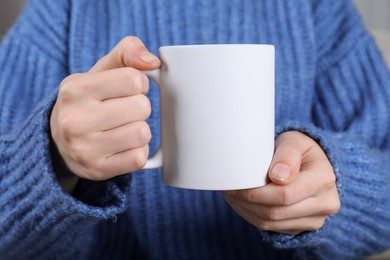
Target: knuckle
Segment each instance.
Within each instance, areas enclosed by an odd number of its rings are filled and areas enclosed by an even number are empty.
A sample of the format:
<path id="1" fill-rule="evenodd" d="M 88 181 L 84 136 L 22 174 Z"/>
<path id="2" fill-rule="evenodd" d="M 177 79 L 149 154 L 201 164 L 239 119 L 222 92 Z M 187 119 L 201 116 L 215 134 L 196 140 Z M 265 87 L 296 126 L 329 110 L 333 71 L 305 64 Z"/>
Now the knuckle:
<path id="1" fill-rule="evenodd" d="M 137 98 L 137 106 L 143 118 L 145 118 L 145 119 L 149 117 L 151 113 L 151 105 L 150 101 L 146 96 L 141 94 Z"/>
<path id="2" fill-rule="evenodd" d="M 291 188 L 288 187 L 290 186 L 276 186 L 275 193 L 276 191 L 276 200 L 279 205 L 290 205 L 291 203 L 291 199 L 293 194 Z"/>
<path id="3" fill-rule="evenodd" d="M 341 204 L 339 199 L 336 199 L 332 201 L 325 210 L 324 212 L 326 215 L 330 215 L 338 213 L 341 207 Z"/>
<path id="4" fill-rule="evenodd" d="M 60 87 L 64 88 L 68 88 L 73 86 L 75 83 L 76 82 L 83 78 L 84 74 L 85 73 L 75 73 L 71 75 L 70 75 L 61 81 L 63 82 L 60 83 Z"/>
<path id="5" fill-rule="evenodd" d="M 61 101 L 66 102 L 74 99 L 74 98 L 78 96 L 80 87 L 79 82 L 83 77 L 83 73 L 76 73 L 71 75 L 66 78 L 60 83 L 58 96 Z"/>
<path id="6" fill-rule="evenodd" d="M 136 153 L 134 154 L 133 158 L 133 162 L 134 166 L 136 169 L 140 169 L 146 165 L 147 159 L 147 152 L 143 151 L 146 149 L 138 149 Z"/>
<path id="7" fill-rule="evenodd" d="M 74 126 L 72 118 L 69 116 L 63 116 L 58 119 L 58 127 L 60 134 L 65 141 L 70 142 L 75 133 L 74 129 L 73 124 Z"/>
<path id="8" fill-rule="evenodd" d="M 138 37 L 134 36 L 127 36 L 120 42 L 119 46 L 121 50 L 122 53 L 126 55 L 123 57 L 131 57 L 131 55 L 134 51 L 138 51 L 141 48 L 143 48 L 143 44 L 141 40 Z"/>
<path id="9" fill-rule="evenodd" d="M 315 231 L 320 229 L 323 225 L 325 221 L 325 218 L 318 218 L 315 220 L 307 222 L 307 226 L 306 230 L 309 231 Z"/>
<path id="10" fill-rule="evenodd" d="M 71 75 L 70 75 L 61 81 L 63 82 L 60 83 L 60 87 L 64 87 L 66 86 L 73 85 L 74 81 L 76 81 L 81 78 L 83 74 L 81 73 L 75 73 Z"/>
<path id="11" fill-rule="evenodd" d="M 127 36 L 123 38 L 120 43 L 125 46 L 132 45 L 130 44 L 140 43 L 141 41 L 138 37 L 134 36 Z"/>
<path id="12" fill-rule="evenodd" d="M 73 82 L 72 84 L 71 80 L 66 80 L 62 81 L 60 87 L 59 86 L 58 99 L 59 99 L 63 102 L 69 101 L 73 99 L 74 95 L 73 87 L 72 89 Z"/>
<path id="13" fill-rule="evenodd" d="M 336 188 L 336 177 L 334 173 L 332 172 L 328 174 L 325 175 L 327 176 L 324 181 L 325 181 L 325 188 L 329 190 L 331 190 L 335 188 Z"/>
<path id="14" fill-rule="evenodd" d="M 128 74 L 130 78 L 131 86 L 134 89 L 135 93 L 139 93 L 146 94 L 149 90 L 149 83 L 148 79 L 145 74 L 137 70 L 134 70 L 133 68 L 133 73 L 129 74 Z"/>
<path id="15" fill-rule="evenodd" d="M 144 94 L 143 96 L 144 116 L 146 118 L 148 118 L 152 112 L 152 104 L 150 102 L 149 98 L 147 98 Z"/>
<path id="16" fill-rule="evenodd" d="M 147 94 L 149 90 L 149 79 L 144 73 L 140 72 L 139 72 L 140 73 L 141 81 L 141 88 L 142 88 L 141 90 L 143 94 Z"/>
<path id="17" fill-rule="evenodd" d="M 139 139 L 146 143 L 147 143 L 151 140 L 152 134 L 151 136 L 151 131 L 149 126 L 145 121 L 141 121 L 138 126 L 137 129 L 137 134 Z"/>
<path id="18" fill-rule="evenodd" d="M 253 202 L 255 201 L 255 197 L 252 190 L 242 190 L 237 193 L 237 194 L 239 198 L 248 202 Z"/>
<path id="19" fill-rule="evenodd" d="M 266 220 L 271 220 L 276 221 L 274 220 L 279 220 L 283 219 L 282 215 L 279 209 L 280 208 L 270 206 L 265 208 L 263 213 Z"/>
<path id="20" fill-rule="evenodd" d="M 331 205 L 333 206 L 328 206 L 323 212 L 324 214 L 329 215 L 336 214 L 339 210 L 339 208 L 335 206 Z"/>
<path id="21" fill-rule="evenodd" d="M 286 141 L 281 147 L 281 149 L 280 149 L 283 153 L 284 154 L 289 157 L 292 155 L 301 154 L 301 153 L 298 149 L 295 144 L 292 143 L 292 141 Z"/>
<path id="22" fill-rule="evenodd" d="M 118 59 L 122 59 L 122 62 L 127 65 L 131 64 L 131 58 L 133 55 L 135 51 L 139 51 L 139 49 L 144 48 L 142 42 L 138 37 L 134 36 L 127 36 L 123 38 L 122 39 L 112 51 L 112 55 Z"/>
<path id="23" fill-rule="evenodd" d="M 59 133 L 63 140 L 69 143 L 71 143 L 74 138 L 79 137 L 83 134 L 84 130 L 84 125 L 81 123 L 77 123 L 79 122 L 83 122 L 83 121 L 77 114 L 69 112 L 65 115 L 60 116 L 57 120 L 57 125 Z"/>
<path id="24" fill-rule="evenodd" d="M 257 218 L 254 224 L 255 224 L 256 227 L 261 230 L 265 231 L 269 231 L 271 230 L 271 226 L 269 222 L 264 220 L 260 218 Z"/>
<path id="25" fill-rule="evenodd" d="M 77 163 L 79 165 L 84 167 L 88 169 L 89 162 L 88 157 L 81 145 L 78 145 L 73 142 L 69 146 L 69 154 L 72 160 L 73 161 Z"/>

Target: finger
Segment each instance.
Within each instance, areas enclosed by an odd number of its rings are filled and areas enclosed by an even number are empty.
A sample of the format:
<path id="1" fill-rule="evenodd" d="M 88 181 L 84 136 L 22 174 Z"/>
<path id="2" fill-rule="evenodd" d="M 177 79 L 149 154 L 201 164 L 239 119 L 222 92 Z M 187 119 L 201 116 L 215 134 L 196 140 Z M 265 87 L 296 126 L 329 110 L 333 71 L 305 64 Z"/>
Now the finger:
<path id="1" fill-rule="evenodd" d="M 295 180 L 300 170 L 300 167 L 303 155 L 307 152 L 310 147 L 311 143 L 309 138 L 302 134 L 298 132 L 293 131 L 291 132 L 286 132 L 282 134 L 277 138 L 276 143 L 276 147 L 273 159 L 270 166 L 269 175 L 270 180 L 276 184 L 283 185 L 289 184 Z"/>
<path id="2" fill-rule="evenodd" d="M 259 229 L 266 231 L 271 231 L 281 233 L 297 234 L 306 231 L 312 231 L 320 229 L 322 227 L 327 216 L 312 216 L 293 219 L 285 220 L 267 220 L 263 219 L 252 212 L 243 207 L 239 204 L 234 204 L 230 204 L 234 210 L 249 223 L 255 226 Z"/>
<path id="3" fill-rule="evenodd" d="M 151 105 L 149 99 L 144 95 L 140 94 L 138 95 L 115 99 L 111 99 L 101 103 L 96 111 L 99 115 L 99 120 L 94 124 L 94 129 L 98 129 L 101 131 L 106 131 L 127 124 L 134 122 L 147 120 L 151 113 Z"/>
<path id="4" fill-rule="evenodd" d="M 315 198 L 311 197 L 304 200 L 298 203 L 288 206 L 273 206 L 250 203 L 246 201 L 237 200 L 229 195 L 227 195 L 227 200 L 231 201 L 235 200 L 235 203 L 240 204 L 240 206 L 252 212 L 259 217 L 265 220 L 285 220 L 306 217 L 312 216 L 329 215 L 334 214 L 338 211 L 339 207 L 339 202 L 338 198 L 337 193 L 333 192 L 332 196 L 328 196 L 324 198 Z"/>
<path id="5" fill-rule="evenodd" d="M 321 165 L 320 163 L 318 169 L 310 169 L 300 172 L 295 182 L 283 186 L 270 183 L 262 187 L 250 189 L 231 191 L 227 192 L 231 195 L 234 196 L 238 199 L 253 203 L 274 206 L 286 206 L 295 204 L 308 198 L 316 195 L 326 188 L 330 187 L 329 182 L 333 182 L 326 176 L 331 175 L 321 171 Z"/>
<path id="6" fill-rule="evenodd" d="M 105 71 L 100 73 L 94 74 L 94 80 L 91 80 L 91 84 L 93 89 L 92 95 L 98 100 L 104 101 L 108 99 L 117 98 L 135 95 L 140 94 L 147 94 L 149 90 L 149 80 L 146 75 L 138 70 L 131 68 L 120 68 L 115 70 Z"/>
<path id="7" fill-rule="evenodd" d="M 132 36 L 128 36 L 121 40 L 112 50 L 112 51 L 102 58 L 91 68 L 89 72 L 94 73 L 102 71 L 109 70 L 122 67 L 132 67 L 141 70 L 148 70 L 153 69 L 159 67 L 161 63 L 159 59 L 147 50 L 147 49 L 139 38 Z"/>
<path id="8" fill-rule="evenodd" d="M 103 167 L 104 171 L 110 173 L 111 177 L 117 176 L 123 174 L 135 171 L 141 169 L 146 163 L 149 151 L 148 145 L 141 147 L 132 149 L 110 156 L 105 159 Z"/>
<path id="9" fill-rule="evenodd" d="M 114 129 L 107 131 L 101 132 L 98 137 L 96 141 L 98 144 L 101 151 L 107 156 L 108 156 L 122 152 L 147 145 L 151 139 L 151 133 L 149 125 L 144 121 L 140 121 L 138 122 L 130 123 Z"/>
<path id="10" fill-rule="evenodd" d="M 147 94 L 149 87 L 149 81 L 145 74 L 133 68 L 121 68 L 89 75 L 88 73 L 75 75 L 67 78 L 61 83 L 61 91 L 70 94 L 74 98 L 92 97 L 94 100 L 101 101 L 113 98 L 117 98 L 139 94 Z M 83 86 L 81 87 L 75 87 L 77 86 Z"/>

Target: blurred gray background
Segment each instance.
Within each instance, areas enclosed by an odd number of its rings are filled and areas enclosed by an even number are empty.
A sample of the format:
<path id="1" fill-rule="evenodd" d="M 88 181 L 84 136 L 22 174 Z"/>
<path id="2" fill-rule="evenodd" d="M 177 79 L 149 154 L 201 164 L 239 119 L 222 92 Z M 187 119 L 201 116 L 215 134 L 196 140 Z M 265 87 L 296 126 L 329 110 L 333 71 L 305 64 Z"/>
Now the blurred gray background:
<path id="1" fill-rule="evenodd" d="M 374 36 L 389 64 L 390 64 L 390 0 L 354 0 L 360 11 L 367 26 Z M 15 20 L 17 15 L 23 7 L 26 0 L 0 0 L 0 40 Z"/>
<path id="2" fill-rule="evenodd" d="M 0 39 L 2 38 L 8 29 L 14 22 L 17 16 L 23 7 L 26 1 L 27 0 L 0 0 Z"/>
<path id="3" fill-rule="evenodd" d="M 390 65 L 390 0 L 354 0 L 359 9 L 362 15 L 367 26 L 372 33 L 376 39 Z M 23 7 L 26 0 L 0 0 L 0 40 L 15 20 L 17 15 Z"/>
<path id="4" fill-rule="evenodd" d="M 354 0 L 368 28 L 375 38 L 383 53 L 387 60 L 388 64 L 390 64 L 390 0 Z M 15 21 L 17 16 L 25 4 L 26 0 L 0 0 L 0 41 L 9 28 Z M 390 259 L 390 250 L 388 253 L 371 259 Z"/>
<path id="5" fill-rule="evenodd" d="M 368 28 L 374 36 L 385 57 L 387 60 L 388 64 L 390 64 L 390 0 L 354 0 Z"/>
<path id="6" fill-rule="evenodd" d="M 390 0 L 355 0 L 355 2 L 360 10 L 360 11 L 365 19 L 366 24 L 370 27 L 373 28 L 390 30 Z"/>

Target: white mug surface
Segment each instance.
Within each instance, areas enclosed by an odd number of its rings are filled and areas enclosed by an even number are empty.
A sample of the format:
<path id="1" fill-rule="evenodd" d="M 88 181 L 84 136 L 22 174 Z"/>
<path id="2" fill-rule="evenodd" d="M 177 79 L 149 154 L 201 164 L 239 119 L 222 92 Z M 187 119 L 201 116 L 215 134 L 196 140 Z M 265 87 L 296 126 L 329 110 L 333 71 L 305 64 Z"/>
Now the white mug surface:
<path id="1" fill-rule="evenodd" d="M 251 188 L 265 185 L 268 169 L 274 152 L 274 87 L 275 55 L 274 46 L 258 44 L 227 44 L 223 45 L 189 45 L 160 47 L 159 52 L 162 63 L 160 69 L 144 72 L 160 86 L 161 139 L 161 148 L 148 162 L 144 169 L 162 167 L 162 178 L 164 183 L 174 187 L 205 190 L 227 190 Z"/>

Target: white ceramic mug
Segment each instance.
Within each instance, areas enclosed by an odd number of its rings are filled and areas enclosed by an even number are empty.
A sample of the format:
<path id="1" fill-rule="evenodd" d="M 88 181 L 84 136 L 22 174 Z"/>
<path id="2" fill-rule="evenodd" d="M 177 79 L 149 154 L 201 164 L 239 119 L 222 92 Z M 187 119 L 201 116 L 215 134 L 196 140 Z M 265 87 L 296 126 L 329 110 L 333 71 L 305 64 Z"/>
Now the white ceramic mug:
<path id="1" fill-rule="evenodd" d="M 225 45 L 193 45 L 160 47 L 159 53 L 162 64 L 159 69 L 144 72 L 160 86 L 161 108 L 161 146 L 154 156 L 149 159 L 144 169 L 162 168 L 162 179 L 165 184 L 176 187 L 205 190 L 227 190 L 251 188 L 265 185 L 268 168 L 273 157 L 274 144 L 274 45 L 242 44 L 227 44 Z"/>

